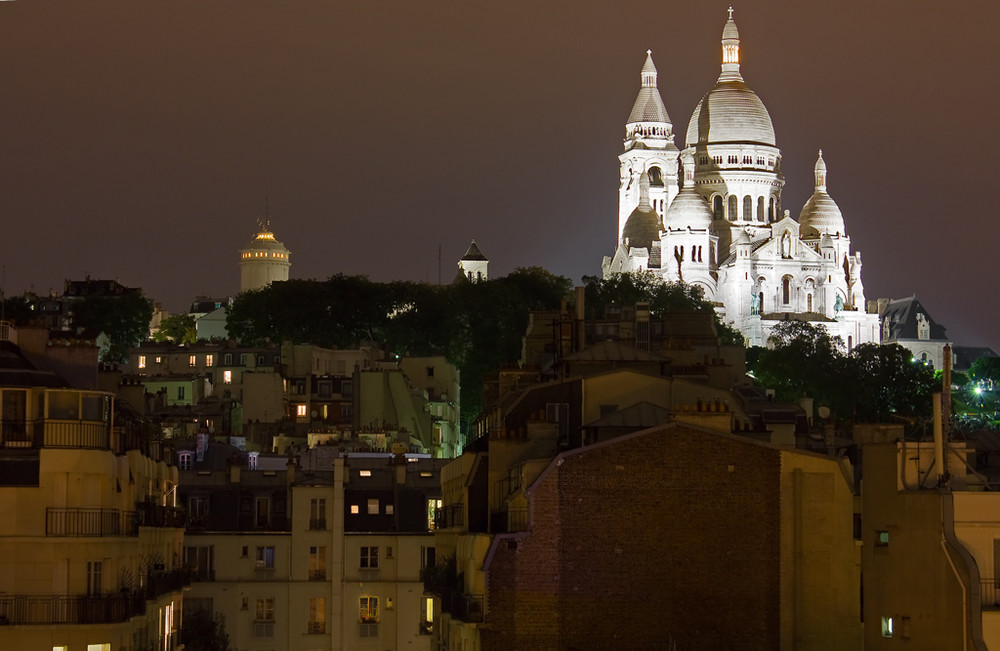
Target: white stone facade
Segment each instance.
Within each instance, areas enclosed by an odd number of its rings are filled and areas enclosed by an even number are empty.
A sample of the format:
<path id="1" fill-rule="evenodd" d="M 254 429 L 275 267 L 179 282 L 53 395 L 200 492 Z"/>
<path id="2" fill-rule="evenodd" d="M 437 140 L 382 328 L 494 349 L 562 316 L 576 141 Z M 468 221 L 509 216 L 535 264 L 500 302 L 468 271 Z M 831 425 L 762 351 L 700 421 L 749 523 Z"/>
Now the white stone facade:
<path id="1" fill-rule="evenodd" d="M 821 151 L 815 166 L 815 190 L 795 221 L 781 206 L 783 183 L 781 160 L 769 114 L 760 99 L 744 82 L 739 67 L 739 35 L 731 13 L 722 34 L 723 64 L 718 82 L 696 106 L 687 129 L 683 151 L 674 144 L 673 126 L 659 95 L 651 53 L 647 52 L 639 95 L 626 125 L 625 152 L 621 154 L 617 248 L 613 256 L 603 259 L 604 275 L 645 270 L 660 274 L 665 281 L 681 281 L 701 287 L 707 299 L 715 302 L 721 317 L 742 331 L 749 345 L 764 345 L 775 323 L 792 318 L 825 326 L 832 336 L 840 336 L 847 348 L 880 340 L 879 315 L 867 313 L 862 281 L 860 252 L 853 252 L 840 209 L 826 191 L 827 168 Z M 659 218 L 659 236 L 636 237 L 650 232 L 650 206 Z"/>

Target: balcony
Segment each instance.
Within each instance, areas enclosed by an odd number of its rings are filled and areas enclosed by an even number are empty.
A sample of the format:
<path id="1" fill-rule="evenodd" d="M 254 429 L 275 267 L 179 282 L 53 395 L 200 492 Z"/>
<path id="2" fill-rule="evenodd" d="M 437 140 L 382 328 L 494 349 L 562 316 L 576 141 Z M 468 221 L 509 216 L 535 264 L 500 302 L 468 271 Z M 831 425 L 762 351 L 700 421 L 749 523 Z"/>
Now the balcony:
<path id="1" fill-rule="evenodd" d="M 124 622 L 133 616 L 143 614 L 146 608 L 145 599 L 142 593 L 88 596 L 78 595 L 0 595 L 0 625 L 45 625 L 68 624 L 107 624 Z"/>
<path id="2" fill-rule="evenodd" d="M 326 581 L 326 573 L 325 569 L 318 569 L 316 570 L 309 570 L 308 575 L 308 581 Z"/>
<path id="3" fill-rule="evenodd" d="M 114 536 L 131 537 L 138 535 L 138 521 L 135 511 L 121 511 L 117 509 L 77 508 L 60 508 L 48 507 L 46 511 L 46 536 L 59 537 L 110 537 Z"/>
<path id="4" fill-rule="evenodd" d="M 464 504 L 460 503 L 443 507 L 437 510 L 434 517 L 435 529 L 444 529 L 464 526 Z"/>
<path id="5" fill-rule="evenodd" d="M 307 634 L 326 634 L 326 627 L 325 622 L 308 622 Z"/>
<path id="6" fill-rule="evenodd" d="M 136 510 L 139 526 L 156 527 L 184 528 L 185 524 L 185 514 L 182 509 L 177 507 L 160 505 L 152 502 L 141 502 L 136 504 Z"/>
<path id="7" fill-rule="evenodd" d="M 988 611 L 1000 611 L 1000 578 L 980 579 L 980 594 L 981 610 Z"/>
<path id="8" fill-rule="evenodd" d="M 480 594 L 466 594 L 455 591 L 442 595 L 442 610 L 452 615 L 453 618 L 470 623 L 483 623 L 485 619 L 484 596 Z"/>
<path id="9" fill-rule="evenodd" d="M 309 530 L 326 530 L 327 527 L 325 518 L 321 518 L 315 519 L 311 518 L 309 521 Z"/>
<path id="10" fill-rule="evenodd" d="M 21 449 L 61 448 L 110 450 L 110 423 L 100 421 L 56 420 L 49 419 L 27 420 L 5 420 L 0 428 L 0 448 Z"/>
<path id="11" fill-rule="evenodd" d="M 0 625 L 112 624 L 125 622 L 132 617 L 146 613 L 146 602 L 168 593 L 181 591 L 190 581 L 190 574 L 185 570 L 175 570 L 168 572 L 156 573 L 146 576 L 146 586 L 142 590 L 105 595 L 0 595 Z"/>
<path id="12" fill-rule="evenodd" d="M 503 510 L 493 512 L 491 516 L 492 533 L 508 533 L 529 531 L 528 522 L 528 512 L 526 507 Z"/>

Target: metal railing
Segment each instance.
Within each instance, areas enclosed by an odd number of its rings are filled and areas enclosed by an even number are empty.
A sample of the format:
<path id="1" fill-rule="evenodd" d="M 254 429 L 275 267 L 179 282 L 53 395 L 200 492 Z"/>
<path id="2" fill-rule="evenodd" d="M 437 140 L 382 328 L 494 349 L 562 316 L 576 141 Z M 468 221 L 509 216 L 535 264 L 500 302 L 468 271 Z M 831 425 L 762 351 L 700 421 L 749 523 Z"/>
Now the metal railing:
<path id="1" fill-rule="evenodd" d="M 156 527 L 184 528 L 185 524 L 186 516 L 182 508 L 170 506 L 165 506 L 151 502 L 140 502 L 136 504 L 136 511 L 139 526 Z"/>
<path id="2" fill-rule="evenodd" d="M 1000 610 L 1000 578 L 981 578 L 980 583 L 980 601 L 982 610 Z"/>
<path id="3" fill-rule="evenodd" d="M 309 570 L 308 575 L 308 581 L 322 581 L 326 580 L 326 569 L 318 569 L 316 570 Z"/>
<path id="4" fill-rule="evenodd" d="M 138 535 L 137 518 L 135 511 L 121 511 L 117 509 L 83 508 L 65 508 L 47 507 L 46 512 L 46 536 L 61 537 L 89 537 L 122 536 L 131 537 Z"/>
<path id="5" fill-rule="evenodd" d="M 457 592 L 450 592 L 442 596 L 442 609 L 450 614 L 455 618 L 468 623 L 481 623 L 485 621 L 485 611 L 484 596 L 480 594 L 469 594 Z"/>
<path id="6" fill-rule="evenodd" d="M 326 626 L 325 622 L 308 622 L 307 634 L 322 634 L 326 633 Z"/>
<path id="7" fill-rule="evenodd" d="M 434 520 L 436 529 L 444 529 L 464 526 L 464 503 L 459 503 L 442 507 L 436 511 Z"/>
<path id="8" fill-rule="evenodd" d="M 105 595 L 0 595 L 0 625 L 104 624 L 125 622 L 131 617 L 146 613 L 146 602 L 168 593 L 181 591 L 190 581 L 190 574 L 185 570 L 180 569 L 167 572 L 153 573 L 146 577 L 146 584 L 142 590 Z"/>
<path id="9" fill-rule="evenodd" d="M 493 533 L 508 533 L 529 531 L 528 522 L 528 512 L 527 508 L 522 507 L 496 511 L 492 512 L 491 523 Z"/>

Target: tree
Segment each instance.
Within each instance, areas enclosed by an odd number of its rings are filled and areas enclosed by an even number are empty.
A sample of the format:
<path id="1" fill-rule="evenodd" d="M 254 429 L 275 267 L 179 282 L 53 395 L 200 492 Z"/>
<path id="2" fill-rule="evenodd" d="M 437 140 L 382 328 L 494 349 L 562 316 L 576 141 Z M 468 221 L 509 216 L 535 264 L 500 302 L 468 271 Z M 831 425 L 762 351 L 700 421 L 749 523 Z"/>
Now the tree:
<path id="1" fill-rule="evenodd" d="M 809 397 L 834 409 L 838 399 L 836 378 L 843 374 L 843 364 L 842 343 L 839 338 L 832 338 L 824 327 L 800 321 L 790 320 L 779 322 L 773 329 L 766 349 L 759 349 L 755 355 L 748 356 L 748 369 L 756 380 L 764 386 L 774 389 L 777 399 L 787 402 L 796 402 L 803 397 Z"/>
<path id="2" fill-rule="evenodd" d="M 971 379 L 978 384 L 982 385 L 986 385 L 992 390 L 993 387 L 1000 383 L 1000 357 L 983 356 L 976 359 L 971 366 L 968 374 Z"/>
<path id="3" fill-rule="evenodd" d="M 915 363 L 909 350 L 897 344 L 883 345 L 869 343 L 857 346 L 850 354 L 849 365 L 850 374 L 848 378 L 854 418 L 859 421 L 873 422 L 886 420 L 895 415 L 908 418 L 929 419 L 932 414 L 932 394 L 941 388 L 931 368 L 921 363 Z"/>
<path id="4" fill-rule="evenodd" d="M 196 321 L 195 317 L 189 314 L 176 314 L 163 319 L 158 330 L 154 335 L 154 339 L 159 342 L 169 340 L 181 344 L 189 344 L 194 343 L 197 339 L 197 334 Z"/>
<path id="5" fill-rule="evenodd" d="M 777 399 L 787 402 L 796 402 L 803 397 L 813 397 L 818 405 L 827 405 L 838 418 L 867 422 L 885 421 L 895 416 L 920 419 L 929 418 L 931 411 L 931 394 L 939 389 L 933 371 L 923 364 L 914 363 L 910 351 L 897 345 L 862 344 L 846 355 L 840 338 L 831 337 L 824 327 L 797 321 L 786 321 L 778 324 L 772 332 L 767 349 L 755 349 L 747 356 L 749 372 L 761 385 L 775 389 Z"/>
<path id="6" fill-rule="evenodd" d="M 153 303 L 139 291 L 130 291 L 120 296 L 90 295 L 74 303 L 72 309 L 74 326 L 86 330 L 105 333 L 110 339 L 110 347 L 101 361 L 127 362 L 129 349 L 148 338 L 149 325 L 153 312 Z"/>
<path id="7" fill-rule="evenodd" d="M 224 617 L 220 615 L 214 617 L 210 611 L 202 608 L 184 613 L 181 637 L 186 651 L 231 651 L 229 636 L 226 631 Z"/>
<path id="8" fill-rule="evenodd" d="M 720 321 L 711 301 L 706 300 L 700 287 L 679 282 L 664 282 L 661 277 L 648 270 L 630 273 L 614 274 L 604 278 L 593 276 L 584 276 L 586 318 L 592 319 L 602 317 L 606 309 L 612 305 L 627 306 L 642 302 L 648 303 L 651 316 L 662 319 L 671 312 L 683 311 L 712 312 L 718 335 L 724 345 L 744 345 L 745 341 L 739 330 Z"/>

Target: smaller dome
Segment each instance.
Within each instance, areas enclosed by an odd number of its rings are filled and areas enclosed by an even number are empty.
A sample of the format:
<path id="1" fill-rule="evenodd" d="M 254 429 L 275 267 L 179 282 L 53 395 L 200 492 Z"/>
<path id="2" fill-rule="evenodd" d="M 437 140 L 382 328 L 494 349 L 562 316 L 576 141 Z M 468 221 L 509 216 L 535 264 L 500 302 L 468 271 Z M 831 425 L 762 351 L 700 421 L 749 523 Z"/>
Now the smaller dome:
<path id="1" fill-rule="evenodd" d="M 660 217 L 650 204 L 649 193 L 649 177 L 644 171 L 640 177 L 640 195 L 638 204 L 627 219 L 622 231 L 622 239 L 632 248 L 642 248 L 651 249 L 653 240 L 658 242 L 662 228 Z"/>
<path id="2" fill-rule="evenodd" d="M 708 229 L 713 222 L 714 216 L 708 202 L 691 187 L 684 187 L 673 200 L 665 213 L 664 222 L 668 228 L 677 229 L 687 228 L 700 229 Z"/>
<path id="3" fill-rule="evenodd" d="M 666 211 L 664 217 L 665 227 L 673 229 L 705 229 L 710 228 L 714 219 L 714 215 L 708 202 L 698 193 L 694 189 L 694 162 L 693 155 L 686 151 L 680 157 L 684 178 L 684 186 L 672 201 Z"/>
<path id="4" fill-rule="evenodd" d="M 638 206 L 630 215 L 624 226 L 622 233 L 623 241 L 626 241 L 628 246 L 632 248 L 642 248 L 651 249 L 653 241 L 660 241 L 661 224 L 659 216 L 653 208 L 648 206 Z"/>
<path id="5" fill-rule="evenodd" d="M 826 190 L 827 167 L 820 150 L 814 170 L 815 176 L 815 189 L 813 194 L 807 201 L 799 215 L 800 230 L 802 237 L 809 238 L 827 234 L 845 236 L 845 228 L 843 216 L 839 207 Z"/>

